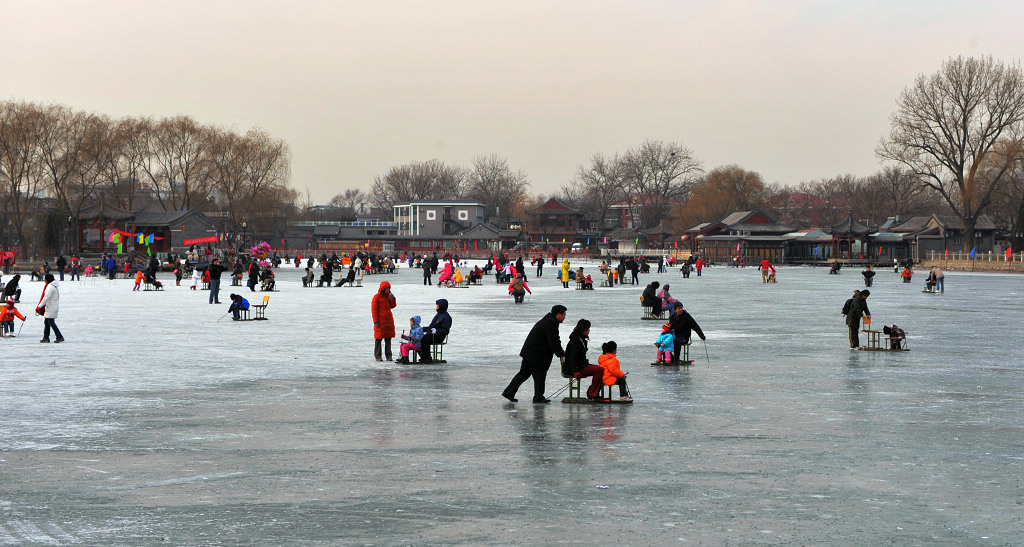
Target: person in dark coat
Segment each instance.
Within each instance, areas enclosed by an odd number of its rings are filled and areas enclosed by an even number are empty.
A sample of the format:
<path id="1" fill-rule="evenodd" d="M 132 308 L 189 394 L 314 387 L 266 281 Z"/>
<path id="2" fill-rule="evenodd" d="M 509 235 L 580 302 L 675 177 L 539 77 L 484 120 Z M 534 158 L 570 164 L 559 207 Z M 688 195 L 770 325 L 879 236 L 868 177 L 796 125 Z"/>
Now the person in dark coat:
<path id="1" fill-rule="evenodd" d="M 536 264 L 537 270 L 536 277 L 541 277 L 542 273 L 543 267 L 545 263 L 543 256 L 543 255 L 537 258 Z"/>
<path id="2" fill-rule="evenodd" d="M 429 325 L 423 328 L 424 336 L 420 341 L 419 352 L 420 362 L 428 364 L 433 362 L 431 356 L 431 345 L 442 343 L 450 331 L 452 324 L 452 319 L 448 312 L 448 301 L 445 299 L 439 299 L 435 301 L 436 313 Z"/>
<path id="3" fill-rule="evenodd" d="M 564 357 L 565 353 L 562 348 L 558 332 L 559 326 L 565 319 L 567 308 L 561 305 L 554 305 L 550 312 L 535 324 L 528 335 L 521 350 L 522 364 L 520 369 L 502 393 L 503 397 L 513 402 L 517 402 L 515 395 L 521 385 L 532 376 L 534 381 L 534 403 L 550 403 L 549 399 L 545 398 L 544 394 L 546 375 L 554 356 Z"/>
<path id="4" fill-rule="evenodd" d="M 705 340 L 706 338 L 700 327 L 690 314 L 685 310 L 681 302 L 676 302 L 674 312 L 670 318 L 669 323 L 675 336 L 673 358 L 673 364 L 678 364 L 681 353 L 682 346 L 686 345 L 690 343 L 691 331 L 695 331 L 701 340 Z"/>
<path id="5" fill-rule="evenodd" d="M 587 391 L 587 399 L 601 399 L 604 370 L 600 365 L 589 363 L 586 354 L 588 346 L 591 323 L 585 319 L 580 319 L 570 335 L 565 350 L 564 371 L 575 378 L 592 377 L 592 382 Z"/>
<path id="6" fill-rule="evenodd" d="M 870 291 L 866 289 L 857 294 L 856 292 L 850 302 L 850 306 L 846 316 L 846 320 L 849 330 L 850 349 L 858 349 L 861 347 L 859 343 L 859 334 L 861 319 L 864 317 L 870 317 L 870 312 L 866 303 L 866 299 L 870 295 Z"/>
<path id="7" fill-rule="evenodd" d="M 651 307 L 654 316 L 659 317 L 662 311 L 662 304 L 661 300 L 657 295 L 657 291 L 660 286 L 659 281 L 653 281 L 644 289 L 642 296 L 642 305 Z"/>
<path id="8" fill-rule="evenodd" d="M 224 269 L 218 258 L 214 258 L 207 269 L 210 281 L 209 284 L 210 291 L 209 296 L 209 304 L 219 304 L 219 294 L 221 275 Z"/>
<path id="9" fill-rule="evenodd" d="M 248 267 L 248 278 L 247 285 L 250 289 L 251 292 L 255 292 L 255 287 L 259 281 L 259 277 L 260 273 L 258 262 L 254 259 L 249 262 Z"/>
<path id="10" fill-rule="evenodd" d="M 63 254 L 60 254 L 57 259 L 55 263 L 57 267 L 59 273 L 59 277 L 60 281 L 64 281 L 64 277 L 65 269 L 67 265 L 67 261 Z"/>
<path id="11" fill-rule="evenodd" d="M 432 284 L 431 277 L 432 267 L 432 262 L 425 258 L 421 264 L 422 271 L 423 275 L 423 285 L 431 286 Z"/>
<path id="12" fill-rule="evenodd" d="M 10 298 L 14 299 L 16 303 L 20 303 L 20 298 L 22 291 L 19 285 L 21 277 L 21 274 L 15 274 L 12 278 L 4 287 L 2 300 L 5 301 Z"/>

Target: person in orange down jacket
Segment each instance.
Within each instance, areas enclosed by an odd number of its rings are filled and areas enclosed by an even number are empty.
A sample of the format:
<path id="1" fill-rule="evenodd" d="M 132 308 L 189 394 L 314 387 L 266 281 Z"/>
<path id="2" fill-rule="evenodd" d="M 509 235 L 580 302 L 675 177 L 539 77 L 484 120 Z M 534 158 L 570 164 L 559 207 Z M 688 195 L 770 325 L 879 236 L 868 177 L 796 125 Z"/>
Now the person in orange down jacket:
<path id="1" fill-rule="evenodd" d="M 613 340 L 602 344 L 602 350 L 603 354 L 598 358 L 598 363 L 604 370 L 603 381 L 604 385 L 610 386 L 615 385 L 619 386 L 620 401 L 627 402 L 632 401 L 625 379 L 626 374 L 621 370 L 619 362 L 616 355 L 617 345 Z"/>
<path id="2" fill-rule="evenodd" d="M 27 318 L 19 312 L 15 306 L 15 299 L 9 298 L 4 306 L 0 310 L 0 336 L 14 336 L 14 324 L 13 322 L 16 317 L 24 322 Z"/>
<path id="3" fill-rule="evenodd" d="M 135 279 L 135 283 L 133 291 L 138 291 L 144 278 L 144 274 L 142 270 L 139 270 L 136 274 Z"/>
<path id="4" fill-rule="evenodd" d="M 382 281 L 378 291 L 371 300 L 371 311 L 374 327 L 375 348 L 374 353 L 376 361 L 392 360 L 391 339 L 395 338 L 395 327 L 393 315 L 391 310 L 397 306 L 397 300 L 391 292 L 391 284 L 387 281 Z M 382 339 L 384 348 L 382 355 Z"/>

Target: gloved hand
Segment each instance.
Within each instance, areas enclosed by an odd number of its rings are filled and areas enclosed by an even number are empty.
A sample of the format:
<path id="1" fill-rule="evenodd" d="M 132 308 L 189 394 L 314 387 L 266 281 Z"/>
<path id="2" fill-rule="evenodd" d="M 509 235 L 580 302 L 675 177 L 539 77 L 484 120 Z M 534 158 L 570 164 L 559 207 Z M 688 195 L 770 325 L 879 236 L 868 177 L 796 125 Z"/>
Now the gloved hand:
<path id="1" fill-rule="evenodd" d="M 375 322 L 374 325 L 375 328 L 379 328 L 380 327 L 379 323 Z"/>
<path id="2" fill-rule="evenodd" d="M 706 340 L 706 337 L 702 335 L 701 337 L 700 335 L 700 337 L 702 341 Z"/>

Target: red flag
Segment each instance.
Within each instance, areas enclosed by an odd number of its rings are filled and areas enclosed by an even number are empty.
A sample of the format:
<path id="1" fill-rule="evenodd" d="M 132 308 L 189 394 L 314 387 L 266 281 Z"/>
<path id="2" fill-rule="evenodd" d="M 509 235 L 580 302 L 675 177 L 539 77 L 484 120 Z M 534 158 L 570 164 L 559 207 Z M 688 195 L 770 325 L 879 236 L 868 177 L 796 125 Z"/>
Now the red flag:
<path id="1" fill-rule="evenodd" d="M 947 247 L 945 250 L 945 257 L 947 260 L 949 256 L 949 252 Z"/>
<path id="2" fill-rule="evenodd" d="M 879 256 L 879 258 L 882 254 L 882 252 L 883 246 L 880 245 L 878 254 Z"/>
<path id="3" fill-rule="evenodd" d="M 1007 259 L 1011 258 L 1012 254 L 1012 250 L 1011 247 L 1007 247 L 1006 251 L 1005 252 L 1005 256 Z"/>

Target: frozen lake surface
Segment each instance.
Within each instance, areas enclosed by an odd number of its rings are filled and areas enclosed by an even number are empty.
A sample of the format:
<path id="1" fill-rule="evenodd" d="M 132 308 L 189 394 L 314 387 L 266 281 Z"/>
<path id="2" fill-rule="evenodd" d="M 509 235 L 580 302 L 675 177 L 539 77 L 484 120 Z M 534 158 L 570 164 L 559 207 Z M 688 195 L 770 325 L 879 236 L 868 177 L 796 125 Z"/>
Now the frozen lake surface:
<path id="1" fill-rule="evenodd" d="M 0 341 L 0 545 L 29 544 L 594 544 L 1021 545 L 1024 541 L 1024 340 L 1021 304 L 1024 276 L 948 273 L 945 295 L 922 294 L 923 274 L 904 285 L 893 271 L 880 271 L 868 302 L 877 328 L 895 322 L 908 332 L 910 353 L 849 351 L 840 308 L 863 280 L 855 270 L 828 276 L 826 268 L 780 268 L 778 285 L 762 285 L 757 269 L 714 268 L 684 280 L 677 271 L 640 277 L 667 283 L 708 334 L 707 346 L 693 345 L 694 366 L 684 370 L 651 368 L 660 322 L 640 320 L 640 286 L 588 291 L 564 290 L 548 267 L 527 303 L 517 307 L 493 278 L 467 290 L 424 287 L 418 269 L 366 278 L 363 288 L 302 288 L 294 267 L 278 271 L 280 292 L 272 292 L 265 322 L 218 321 L 228 307 L 207 305 L 207 293 L 174 286 L 166 273 L 164 292 L 131 292 L 132 280 L 62 282 L 59 324 L 67 343 L 41 345 L 42 319 L 31 315 L 19 338 Z M 519 365 L 518 351 L 532 324 L 558 303 L 568 306 L 562 341 L 581 316 L 592 321 L 590 360 L 596 361 L 601 341 L 616 340 L 635 405 L 528 404 L 532 380 L 523 385 L 516 405 L 499 396 Z M 435 298 L 448 298 L 454 323 L 444 365 L 402 365 L 374 362 L 369 300 L 384 278 L 394 285 L 398 331 L 416 314 L 429 323 Z M 43 284 L 25 283 L 20 311 L 30 315 Z M 548 394 L 564 386 L 555 364 L 548 378 Z"/>

